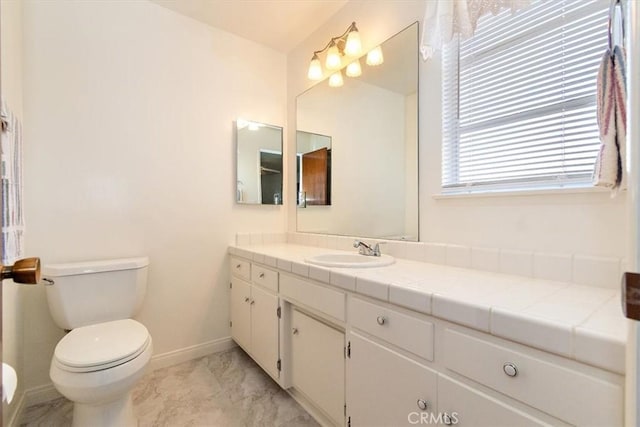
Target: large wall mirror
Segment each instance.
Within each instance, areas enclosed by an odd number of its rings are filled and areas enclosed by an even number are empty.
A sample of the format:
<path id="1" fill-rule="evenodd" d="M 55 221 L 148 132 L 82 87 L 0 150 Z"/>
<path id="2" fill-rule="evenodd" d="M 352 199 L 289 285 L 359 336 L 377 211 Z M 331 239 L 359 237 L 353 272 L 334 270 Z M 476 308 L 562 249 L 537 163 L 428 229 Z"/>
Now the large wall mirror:
<path id="1" fill-rule="evenodd" d="M 281 127 L 242 119 L 236 120 L 237 173 L 236 202 L 243 204 L 255 204 L 278 205 L 283 203 L 282 193 L 283 183 L 283 162 L 282 153 L 283 131 Z"/>
<path id="2" fill-rule="evenodd" d="M 357 78 L 345 77 L 343 86 L 331 87 L 324 80 L 297 97 L 297 136 L 296 141 L 298 201 L 297 216 L 297 231 L 308 232 L 418 241 L 418 24 L 415 23 L 381 44 L 384 61 L 378 66 L 368 66 L 361 57 L 362 74 Z"/>

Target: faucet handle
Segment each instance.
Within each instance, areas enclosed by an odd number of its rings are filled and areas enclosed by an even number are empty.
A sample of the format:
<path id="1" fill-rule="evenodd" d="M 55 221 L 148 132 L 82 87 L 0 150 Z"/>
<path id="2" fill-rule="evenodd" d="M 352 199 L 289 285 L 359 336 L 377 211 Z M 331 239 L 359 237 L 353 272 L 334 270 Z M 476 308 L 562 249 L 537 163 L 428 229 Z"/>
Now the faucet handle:
<path id="1" fill-rule="evenodd" d="M 382 255 L 380 250 L 380 246 L 381 244 L 385 244 L 388 242 L 384 242 L 384 241 L 382 242 L 376 242 L 376 243 L 373 249 L 374 256 L 380 256 Z"/>

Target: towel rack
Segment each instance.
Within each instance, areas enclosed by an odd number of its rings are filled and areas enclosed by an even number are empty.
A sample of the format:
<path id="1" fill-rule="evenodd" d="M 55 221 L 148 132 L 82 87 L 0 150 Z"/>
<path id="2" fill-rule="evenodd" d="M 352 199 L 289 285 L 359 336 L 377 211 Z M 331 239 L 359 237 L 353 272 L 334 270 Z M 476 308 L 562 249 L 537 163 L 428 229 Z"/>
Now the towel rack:
<path id="1" fill-rule="evenodd" d="M 622 39 L 622 43 L 624 46 L 625 34 L 625 21 L 623 5 L 623 0 L 611 0 L 609 13 L 608 26 L 608 45 L 610 53 L 613 57 L 613 51 L 615 46 L 613 39 L 616 21 L 616 12 L 619 8 L 620 12 L 620 20 Z"/>

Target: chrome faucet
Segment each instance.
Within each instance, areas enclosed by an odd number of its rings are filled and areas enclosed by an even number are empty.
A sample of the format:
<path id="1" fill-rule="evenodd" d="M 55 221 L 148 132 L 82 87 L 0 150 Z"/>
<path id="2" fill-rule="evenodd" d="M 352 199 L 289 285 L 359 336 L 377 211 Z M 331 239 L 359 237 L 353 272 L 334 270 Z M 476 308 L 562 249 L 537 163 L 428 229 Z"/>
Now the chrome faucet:
<path id="1" fill-rule="evenodd" d="M 380 247 L 380 243 L 376 243 L 372 249 L 371 245 L 359 240 L 354 240 L 353 247 L 359 249 L 359 253 L 366 256 L 375 256 L 380 257 L 381 255 Z"/>

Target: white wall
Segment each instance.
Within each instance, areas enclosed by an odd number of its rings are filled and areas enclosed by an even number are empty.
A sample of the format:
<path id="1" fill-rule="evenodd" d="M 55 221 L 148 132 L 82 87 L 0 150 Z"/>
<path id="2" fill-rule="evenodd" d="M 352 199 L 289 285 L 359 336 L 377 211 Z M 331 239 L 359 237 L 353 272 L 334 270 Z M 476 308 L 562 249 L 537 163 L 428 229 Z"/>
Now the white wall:
<path id="1" fill-rule="evenodd" d="M 23 119 L 22 58 L 22 4 L 18 1 L 7 1 L 3 0 L 0 4 L 0 56 L 0 76 L 2 97 L 11 111 L 22 123 Z M 2 284 L 2 360 L 14 368 L 19 378 L 23 378 L 23 353 L 22 338 L 24 331 L 24 324 L 22 314 L 24 305 L 22 287 L 6 279 Z M 15 398 L 10 405 L 3 403 L 3 413 L 4 425 L 12 418 L 17 408 L 23 388 L 23 381 L 19 380 Z"/>
<path id="2" fill-rule="evenodd" d="M 285 214 L 282 206 L 235 205 L 235 144 L 233 140 L 233 121 L 238 117 L 285 126 L 286 61 L 283 54 L 197 22 L 149 2 L 111 2 L 24 2 L 24 80 L 26 164 L 25 182 L 28 255 L 40 255 L 44 263 L 142 255 L 148 255 L 151 261 L 147 297 L 138 319 L 150 328 L 156 355 L 228 336 L 228 275 L 226 251 L 237 231 L 285 230 Z M 43 287 L 32 288 L 26 296 L 25 381 L 28 388 L 49 382 L 48 369 L 52 351 L 61 333 L 49 316 Z"/>
<path id="3" fill-rule="evenodd" d="M 578 194 L 567 193 L 514 197 L 470 197 L 442 199 L 432 197 L 440 192 L 441 131 L 440 84 L 440 60 L 436 58 L 420 65 L 419 147 L 420 181 L 420 241 L 426 241 L 479 246 L 620 257 L 625 255 L 627 230 L 626 209 L 626 195 L 612 200 L 607 193 Z M 289 144 L 295 144 L 295 97 L 312 85 L 305 75 L 311 53 L 324 45 L 330 37 L 342 33 L 352 20 L 357 22 L 365 49 L 373 47 L 413 22 L 422 20 L 424 12 L 424 1 L 393 2 L 378 0 L 366 2 L 349 2 L 333 17 L 288 55 L 288 72 Z M 295 210 L 289 206 L 288 229 L 295 231 Z"/>

